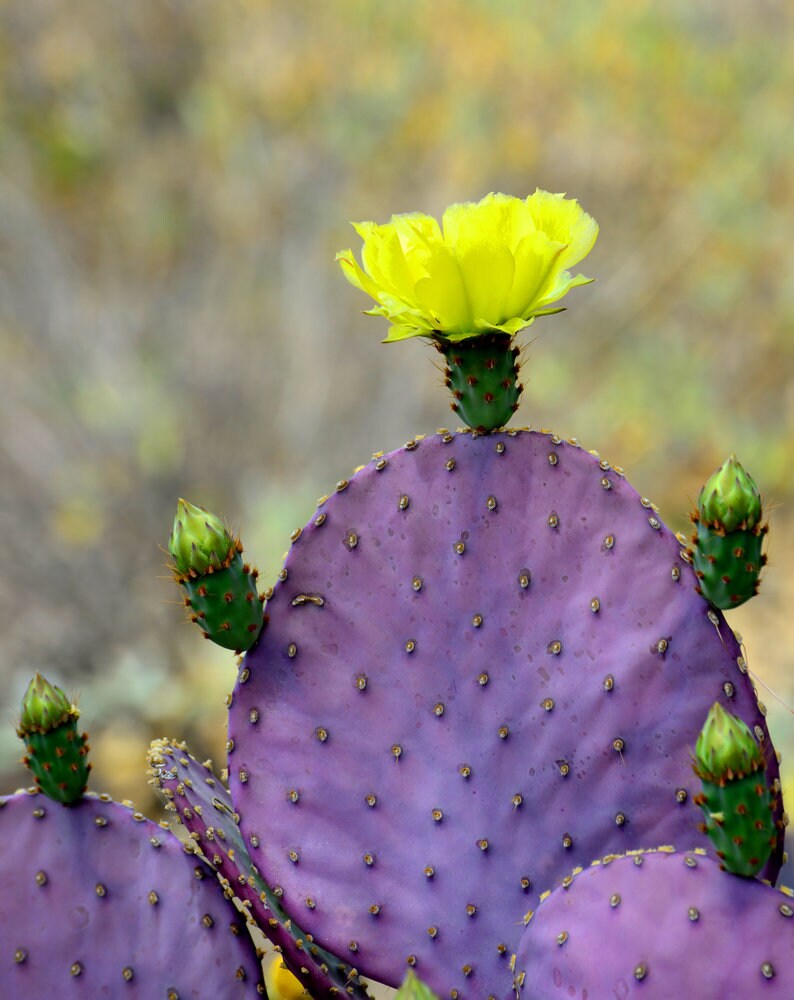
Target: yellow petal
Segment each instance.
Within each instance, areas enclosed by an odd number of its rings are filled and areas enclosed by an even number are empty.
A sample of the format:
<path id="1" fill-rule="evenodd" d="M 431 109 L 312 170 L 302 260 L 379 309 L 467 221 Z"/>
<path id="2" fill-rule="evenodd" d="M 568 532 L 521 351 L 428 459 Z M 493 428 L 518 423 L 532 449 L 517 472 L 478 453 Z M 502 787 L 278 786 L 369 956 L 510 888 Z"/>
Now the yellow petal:
<path id="1" fill-rule="evenodd" d="M 286 967 L 281 956 L 276 952 L 270 952 L 266 958 L 263 965 L 266 991 L 270 1000 L 310 1000 L 309 996 L 298 980 Z"/>
<path id="2" fill-rule="evenodd" d="M 456 256 L 450 249 L 439 245 L 425 263 L 426 276 L 417 281 L 415 289 L 417 299 L 435 328 L 451 332 L 471 331 L 473 320 L 468 300 L 467 292 Z"/>
<path id="3" fill-rule="evenodd" d="M 505 304 L 505 311 L 508 318 L 519 317 L 527 318 L 533 314 L 533 308 L 539 306 L 544 294 L 548 291 L 549 284 L 558 258 L 564 249 L 564 245 L 550 240 L 541 232 L 535 231 L 522 239 L 515 252 L 515 273 L 512 287 Z"/>
<path id="4" fill-rule="evenodd" d="M 502 245 L 512 252 L 523 237 L 536 228 L 533 219 L 531 210 L 526 202 L 515 197 L 491 193 L 477 203 L 454 204 L 445 211 L 443 217 L 444 238 L 448 245 L 457 247 L 475 242 L 491 245 Z"/>
<path id="5" fill-rule="evenodd" d="M 566 244 L 566 249 L 559 262 L 561 268 L 566 269 L 582 260 L 593 247 L 599 231 L 597 222 L 584 211 L 575 199 L 566 199 L 563 194 L 553 194 L 545 191 L 537 190 L 527 200 L 527 205 L 537 228 L 543 232 L 552 240 Z"/>
<path id="6" fill-rule="evenodd" d="M 506 301 L 513 284 L 515 265 L 514 256 L 505 245 L 477 243 L 457 247 L 457 256 L 468 296 L 470 311 L 478 328 L 494 327 L 510 317 L 505 308 Z"/>
<path id="7" fill-rule="evenodd" d="M 399 241 L 414 285 L 427 274 L 427 263 L 438 249 L 443 246 L 443 239 L 438 222 L 432 217 L 419 213 L 392 216 L 392 225 Z"/>
<path id="8" fill-rule="evenodd" d="M 557 301 L 565 295 L 573 288 L 591 283 L 595 280 L 580 274 L 575 276 L 571 276 L 570 272 L 564 271 L 557 275 L 553 285 L 550 285 L 543 294 L 542 298 L 536 303 L 540 308 Z M 562 311 L 555 309 L 548 312 Z"/>
<path id="9" fill-rule="evenodd" d="M 379 225 L 369 222 L 354 224 L 355 229 L 364 241 L 362 252 L 362 262 L 365 270 L 379 288 L 405 301 L 410 301 L 413 297 L 413 288 L 415 280 L 407 263 L 400 239 L 394 226 L 390 224 Z"/>
<path id="10" fill-rule="evenodd" d="M 350 283 L 376 300 L 380 302 L 380 287 L 361 269 L 353 254 L 351 249 L 338 252 L 335 259 L 339 262 L 343 273 Z"/>

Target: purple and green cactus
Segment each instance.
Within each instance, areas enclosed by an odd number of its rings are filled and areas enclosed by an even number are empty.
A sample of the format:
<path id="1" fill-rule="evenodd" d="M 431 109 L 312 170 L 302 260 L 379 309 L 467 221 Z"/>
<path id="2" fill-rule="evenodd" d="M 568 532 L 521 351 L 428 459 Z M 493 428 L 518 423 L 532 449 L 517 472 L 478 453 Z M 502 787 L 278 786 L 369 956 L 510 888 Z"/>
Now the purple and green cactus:
<path id="1" fill-rule="evenodd" d="M 759 733 L 769 783 L 777 780 L 777 761 L 739 647 L 723 619 L 703 602 L 675 536 L 615 468 L 577 446 L 547 433 L 512 431 L 485 435 L 442 432 L 375 459 L 326 499 L 295 542 L 268 602 L 269 626 L 242 665 L 229 716 L 229 784 L 243 834 L 257 868 L 284 889 L 283 905 L 314 937 L 371 977 L 397 985 L 408 965 L 439 995 L 481 999 L 500 996 L 521 916 L 544 886 L 594 857 L 663 841 L 692 844 L 698 835 L 690 752 L 709 707 L 718 699 Z M 783 857 L 780 834 L 765 873 L 774 879 Z"/>
<path id="2" fill-rule="evenodd" d="M 0 968 L 0 997 L 40 1000 L 53 996 L 154 998 L 221 997 L 232 1000 L 265 995 L 260 961 L 242 918 L 218 890 L 212 871 L 167 831 L 126 804 L 89 793 L 63 797 L 61 782 L 47 782 L 75 745 L 85 750 L 85 738 L 37 744 L 28 754 L 45 777 L 40 787 L 0 798 L 0 837 L 8 847 L 0 859 L 0 938 L 4 943 Z M 21 728 L 28 741 L 31 727 L 58 733 L 61 708 L 71 723 L 77 714 L 59 690 L 37 675 L 24 697 Z"/>
<path id="3" fill-rule="evenodd" d="M 109 797 L 86 794 L 88 745 L 68 697 L 37 675 L 24 697 L 19 729 L 38 788 L 0 800 L 0 837 L 25 846 L 0 861 L 1 996 L 35 999 L 64 994 L 153 998 L 368 998 L 364 975 L 399 987 L 398 1000 L 507 1000 L 508 996 L 677 996 L 794 995 L 794 899 L 753 876 L 774 882 L 783 863 L 784 822 L 776 754 L 740 646 L 718 609 L 735 607 L 756 592 L 765 531 L 757 486 L 732 455 L 700 494 L 693 548 L 687 552 L 616 466 L 547 431 L 503 430 L 521 399 L 515 335 L 589 279 L 569 272 L 593 247 L 599 227 L 573 200 L 539 191 L 525 200 L 496 195 L 448 209 L 441 223 L 417 213 L 355 227 L 364 240 L 361 267 L 349 250 L 338 255 L 346 275 L 393 325 L 387 341 L 423 336 L 443 353 L 453 409 L 472 430 L 418 437 L 339 482 L 294 540 L 277 584 L 262 596 L 238 540 L 216 516 L 181 499 L 168 546 L 189 615 L 208 639 L 244 655 L 229 708 L 229 788 L 179 742 L 156 741 L 149 754 L 150 773 L 189 843 Z M 277 949 L 264 969 L 248 930 L 261 931 Z"/>

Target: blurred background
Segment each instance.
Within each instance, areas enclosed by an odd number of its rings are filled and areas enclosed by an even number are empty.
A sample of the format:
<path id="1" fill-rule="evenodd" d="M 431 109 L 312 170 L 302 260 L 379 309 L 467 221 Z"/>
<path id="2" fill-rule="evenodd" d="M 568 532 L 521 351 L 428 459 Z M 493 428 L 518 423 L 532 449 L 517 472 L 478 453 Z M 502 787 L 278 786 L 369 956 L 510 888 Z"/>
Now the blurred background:
<path id="1" fill-rule="evenodd" d="M 539 320 L 527 333 L 526 390 L 517 423 L 553 428 L 616 462 L 678 532 L 704 478 L 734 449 L 766 493 L 771 518 L 770 563 L 759 598 L 728 616 L 744 637 L 794 802 L 794 617 L 794 240 L 794 5 L 732 0 L 568 0 L 567 4 L 467 0 L 271 0 L 5 0 L 0 12 L 0 788 L 28 784 L 12 724 L 28 677 L 37 669 L 78 697 L 92 736 L 95 786 L 151 810 L 143 757 L 151 737 L 184 737 L 199 757 L 224 758 L 225 696 L 234 684 L 234 661 L 187 625 L 163 555 L 179 495 L 212 508 L 239 529 L 266 585 L 275 580 L 292 529 L 307 522 L 317 498 L 372 454 L 454 422 L 428 347 L 421 342 L 381 346 L 387 323 L 361 314 L 368 302 L 342 278 L 333 254 L 359 242 L 347 220 L 386 221 L 393 211 L 440 213 L 449 202 L 478 199 L 493 189 L 525 197 L 538 186 L 574 196 L 601 223 L 601 237 L 581 269 L 598 282 L 569 295 L 563 315 Z"/>

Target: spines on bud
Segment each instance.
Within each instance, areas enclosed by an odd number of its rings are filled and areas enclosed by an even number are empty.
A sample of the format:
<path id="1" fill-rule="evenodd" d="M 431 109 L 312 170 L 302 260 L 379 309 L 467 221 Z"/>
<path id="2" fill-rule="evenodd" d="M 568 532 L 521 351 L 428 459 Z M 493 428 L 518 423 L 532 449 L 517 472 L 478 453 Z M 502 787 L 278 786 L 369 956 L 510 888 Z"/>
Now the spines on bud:
<path id="1" fill-rule="evenodd" d="M 762 502 L 756 483 L 732 454 L 729 459 L 710 477 L 700 492 L 697 509 L 690 516 L 696 527 L 689 552 L 699 584 L 697 589 L 714 605 L 722 609 L 737 607 L 758 592 L 760 572 L 766 561 L 766 556 L 761 552 L 764 535 L 768 532 L 768 525 L 762 523 Z"/>
<path id="2" fill-rule="evenodd" d="M 79 712 L 62 690 L 37 673 L 31 681 L 23 697 L 17 733 L 27 746 L 27 753 L 23 761 L 33 774 L 36 784 L 49 798 L 68 805 L 80 800 L 86 789 L 88 776 L 91 766 L 87 761 L 88 748 L 87 735 L 79 733 L 77 727 Z"/>
<path id="3" fill-rule="evenodd" d="M 693 768 L 703 784 L 703 792 L 694 798 L 702 810 L 707 821 L 700 827 L 712 840 L 725 869 L 737 875 L 752 877 L 762 869 L 777 842 L 778 832 L 774 818 L 776 802 L 765 780 L 763 754 L 751 731 L 743 721 L 725 711 L 718 702 L 712 706 L 696 743 Z"/>
<path id="4" fill-rule="evenodd" d="M 189 619 L 200 626 L 204 637 L 225 648 L 240 652 L 249 650 L 257 640 L 264 621 L 263 598 L 258 594 L 256 583 L 258 571 L 242 561 L 243 545 L 232 536 L 218 517 L 205 509 L 180 499 L 169 544 L 174 577 L 186 592 L 185 603 Z"/>

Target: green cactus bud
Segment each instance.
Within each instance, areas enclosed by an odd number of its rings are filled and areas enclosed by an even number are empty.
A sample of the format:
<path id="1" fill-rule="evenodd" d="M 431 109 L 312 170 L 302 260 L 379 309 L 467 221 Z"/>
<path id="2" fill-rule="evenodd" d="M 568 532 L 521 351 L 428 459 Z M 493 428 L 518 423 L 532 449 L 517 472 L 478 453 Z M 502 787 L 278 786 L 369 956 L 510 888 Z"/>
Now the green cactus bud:
<path id="1" fill-rule="evenodd" d="M 733 453 L 719 469 L 714 472 L 703 487 L 698 498 L 698 509 L 700 516 L 704 521 L 722 528 L 729 533 L 739 530 L 752 530 L 760 522 L 762 515 L 762 506 L 760 494 L 755 482 Z"/>
<path id="2" fill-rule="evenodd" d="M 695 750 L 695 770 L 701 777 L 706 776 L 716 780 L 749 774 L 763 766 L 763 756 L 752 732 L 742 720 L 726 712 L 719 703 L 715 702 L 697 739 Z"/>
<path id="3" fill-rule="evenodd" d="M 46 733 L 65 723 L 73 711 L 70 700 L 60 688 L 53 685 L 37 672 L 30 682 L 22 700 L 18 733 L 22 739 L 30 732 Z"/>
<path id="4" fill-rule="evenodd" d="M 744 722 L 726 712 L 719 704 L 714 703 L 697 741 L 693 768 L 702 781 L 702 793 L 695 796 L 694 801 L 702 810 L 706 820 L 699 827 L 712 841 L 724 869 L 739 876 L 752 877 L 762 869 L 783 832 L 774 816 L 778 803 L 765 779 L 763 754 L 752 733 Z"/>
<path id="5" fill-rule="evenodd" d="M 26 743 L 27 753 L 22 761 L 30 770 L 39 789 L 51 799 L 68 805 L 78 801 L 86 790 L 88 776 L 91 766 L 87 761 L 88 748 L 87 735 L 78 733 L 77 722 L 80 713 L 60 688 L 53 685 L 37 673 L 29 685 L 23 697 L 19 724 L 17 730 L 19 737 Z"/>
<path id="6" fill-rule="evenodd" d="M 174 570 L 181 577 L 200 576 L 224 567 L 237 545 L 219 518 L 205 509 L 180 498 L 168 547 L 174 562 Z"/>
<path id="7" fill-rule="evenodd" d="M 249 650 L 257 640 L 264 622 L 263 599 L 257 592 L 258 571 L 242 560 L 243 545 L 231 535 L 217 516 L 180 498 L 169 546 L 175 580 L 184 590 L 189 619 L 200 627 L 204 636 L 222 647 L 240 652 Z"/>
<path id="8" fill-rule="evenodd" d="M 396 994 L 393 1000 L 439 1000 L 436 994 L 421 982 L 410 969 Z"/>

